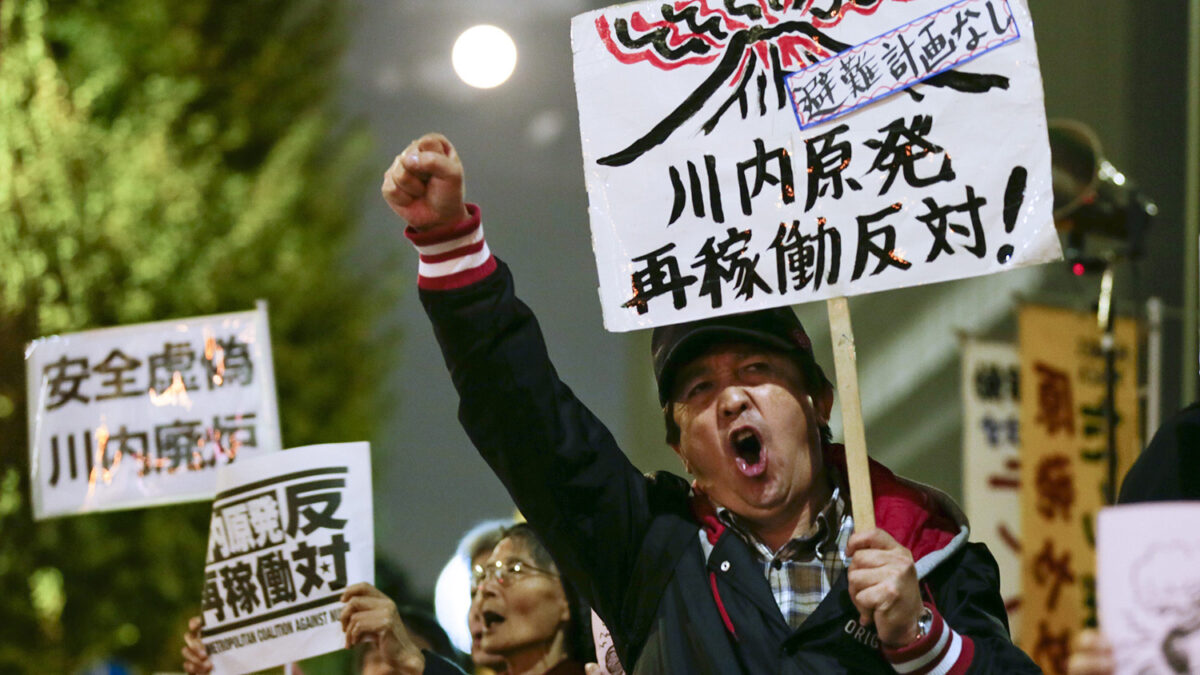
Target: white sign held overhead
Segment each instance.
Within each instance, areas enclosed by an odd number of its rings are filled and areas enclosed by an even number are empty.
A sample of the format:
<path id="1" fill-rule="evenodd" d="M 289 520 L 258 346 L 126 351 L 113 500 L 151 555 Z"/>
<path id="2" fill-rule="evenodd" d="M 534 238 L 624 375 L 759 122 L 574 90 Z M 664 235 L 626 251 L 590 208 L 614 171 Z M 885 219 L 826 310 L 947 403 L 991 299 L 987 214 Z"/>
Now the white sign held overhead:
<path id="1" fill-rule="evenodd" d="M 210 499 L 215 492 L 217 468 L 237 459 L 275 452 L 281 447 L 266 304 L 253 311 L 126 326 L 41 338 L 30 344 L 26 352 L 31 479 L 35 519 L 48 517 Z"/>
<path id="2" fill-rule="evenodd" d="M 364 442 L 307 446 L 222 467 L 218 473 L 218 490 L 213 505 L 201 607 L 204 621 L 200 637 L 217 673 L 246 673 L 342 649 L 346 642 L 339 619 L 343 605 L 339 598 L 347 586 L 361 582 L 374 583 L 373 519 L 369 444 Z"/>
<path id="3" fill-rule="evenodd" d="M 576 16 L 572 25 L 575 76 L 592 234 L 605 327 L 624 331 L 724 314 L 988 274 L 1062 257 L 1053 223 L 1050 160 L 1040 75 L 1029 10 L 1023 0 L 878 0 L 869 4 L 819 0 L 802 3 L 723 3 L 712 0 L 628 3 Z"/>

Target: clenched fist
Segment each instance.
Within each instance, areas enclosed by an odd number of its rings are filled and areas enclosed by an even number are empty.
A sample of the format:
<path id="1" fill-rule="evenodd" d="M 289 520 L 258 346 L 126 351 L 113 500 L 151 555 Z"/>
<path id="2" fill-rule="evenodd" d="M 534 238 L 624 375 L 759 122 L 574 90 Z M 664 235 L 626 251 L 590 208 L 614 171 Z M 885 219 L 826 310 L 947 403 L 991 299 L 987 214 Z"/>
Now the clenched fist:
<path id="1" fill-rule="evenodd" d="M 469 217 L 464 200 L 464 174 L 462 164 L 453 145 L 441 134 L 429 133 L 413 141 L 392 163 L 385 173 L 381 189 L 382 195 L 390 207 L 414 229 L 420 231 L 452 226 L 464 221 Z"/>

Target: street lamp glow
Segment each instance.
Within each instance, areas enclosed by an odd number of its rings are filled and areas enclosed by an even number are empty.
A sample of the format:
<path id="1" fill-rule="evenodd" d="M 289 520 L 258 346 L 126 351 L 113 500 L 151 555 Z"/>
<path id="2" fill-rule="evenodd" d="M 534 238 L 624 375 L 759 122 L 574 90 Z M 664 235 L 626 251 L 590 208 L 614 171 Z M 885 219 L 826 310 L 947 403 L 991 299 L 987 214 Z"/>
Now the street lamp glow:
<path id="1" fill-rule="evenodd" d="M 452 51 L 452 63 L 455 71 L 466 84 L 478 88 L 493 88 L 505 82 L 514 70 L 517 58 L 516 46 L 512 39 L 504 30 L 492 25 L 477 25 L 466 30 L 457 38 Z"/>
<path id="2" fill-rule="evenodd" d="M 472 600 L 469 589 L 471 585 L 471 571 L 468 564 L 461 556 L 455 555 L 447 563 L 439 575 L 435 588 L 435 611 L 438 622 L 446 632 L 452 643 L 457 649 L 470 654 L 472 640 L 468 625 L 468 617 Z"/>

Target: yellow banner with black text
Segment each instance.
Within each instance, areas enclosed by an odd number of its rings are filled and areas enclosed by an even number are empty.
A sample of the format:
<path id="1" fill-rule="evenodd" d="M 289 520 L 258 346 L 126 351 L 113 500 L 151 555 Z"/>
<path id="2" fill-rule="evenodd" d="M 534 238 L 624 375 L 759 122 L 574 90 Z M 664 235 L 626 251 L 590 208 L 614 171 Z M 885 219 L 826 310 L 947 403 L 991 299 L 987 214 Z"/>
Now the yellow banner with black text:
<path id="1" fill-rule="evenodd" d="M 1047 674 L 1065 674 L 1071 643 L 1082 626 L 1095 624 L 1095 526 L 1098 510 L 1104 505 L 1108 472 L 1108 418 L 1106 412 L 1106 360 L 1103 333 L 1093 313 L 1026 304 L 1019 312 L 1021 469 L 1022 593 L 1022 620 L 1018 643 Z M 1132 319 L 1116 319 L 1113 340 L 1116 477 L 1117 486 L 1140 450 L 1138 390 L 1137 323 Z"/>

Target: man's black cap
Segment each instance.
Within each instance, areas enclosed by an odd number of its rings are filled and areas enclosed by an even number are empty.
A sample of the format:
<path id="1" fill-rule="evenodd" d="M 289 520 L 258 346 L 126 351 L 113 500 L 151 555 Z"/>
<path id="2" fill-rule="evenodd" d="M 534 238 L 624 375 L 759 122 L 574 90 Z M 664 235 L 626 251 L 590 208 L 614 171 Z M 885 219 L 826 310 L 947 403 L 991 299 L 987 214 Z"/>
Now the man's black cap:
<path id="1" fill-rule="evenodd" d="M 716 344 L 730 342 L 748 342 L 761 344 L 792 356 L 797 360 L 805 379 L 806 386 L 817 391 L 830 384 L 813 355 L 811 342 L 800 321 L 789 307 L 778 307 L 757 311 L 713 317 L 695 321 L 653 328 L 651 350 L 660 403 L 665 406 L 670 396 L 674 377 L 678 368 Z"/>

